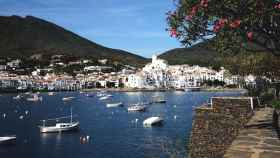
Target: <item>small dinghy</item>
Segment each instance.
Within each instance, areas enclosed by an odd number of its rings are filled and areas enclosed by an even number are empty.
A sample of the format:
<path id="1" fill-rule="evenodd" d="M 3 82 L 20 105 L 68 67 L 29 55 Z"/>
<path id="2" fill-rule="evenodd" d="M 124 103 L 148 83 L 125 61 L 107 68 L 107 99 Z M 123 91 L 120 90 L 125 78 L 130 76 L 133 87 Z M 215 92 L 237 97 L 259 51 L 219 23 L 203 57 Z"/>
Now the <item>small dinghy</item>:
<path id="1" fill-rule="evenodd" d="M 64 101 L 69 101 L 74 99 L 76 97 L 65 97 L 61 99 Z"/>
<path id="2" fill-rule="evenodd" d="M 27 98 L 27 101 L 31 101 L 35 102 L 38 101 L 42 101 L 43 99 L 41 95 L 40 97 L 36 94 L 34 94 L 33 97 L 29 98 Z"/>
<path id="3" fill-rule="evenodd" d="M 20 95 L 18 95 L 12 98 L 15 100 L 18 100 L 22 98 L 22 96 Z"/>
<path id="4" fill-rule="evenodd" d="M 16 136 L 3 136 L 5 137 L 0 137 L 0 144 L 12 144 L 16 143 Z"/>
<path id="5" fill-rule="evenodd" d="M 163 120 L 163 118 L 161 117 L 151 117 L 147 118 L 147 119 L 143 121 L 143 125 L 145 126 L 149 126 L 158 125 L 162 124 Z"/>
<path id="6" fill-rule="evenodd" d="M 105 105 L 109 108 L 114 107 L 118 107 L 123 106 L 123 103 L 122 102 L 118 102 L 116 103 L 108 103 Z"/>
<path id="7" fill-rule="evenodd" d="M 99 100 L 106 100 L 110 98 L 111 97 L 113 96 L 110 95 L 105 95 L 107 96 L 100 97 Z"/>
<path id="8" fill-rule="evenodd" d="M 127 108 L 128 112 L 144 112 L 146 110 L 146 106 L 142 105 L 132 105 Z"/>
<path id="9" fill-rule="evenodd" d="M 54 94 L 54 92 L 48 92 L 49 97 L 50 96 L 53 96 Z"/>

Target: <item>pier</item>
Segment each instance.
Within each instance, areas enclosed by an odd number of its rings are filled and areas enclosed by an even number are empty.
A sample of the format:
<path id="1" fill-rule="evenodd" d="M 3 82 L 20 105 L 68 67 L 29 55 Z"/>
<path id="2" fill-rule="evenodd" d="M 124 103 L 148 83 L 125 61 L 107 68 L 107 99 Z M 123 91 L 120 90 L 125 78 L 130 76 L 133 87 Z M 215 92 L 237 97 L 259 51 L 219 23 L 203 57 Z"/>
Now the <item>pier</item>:
<path id="1" fill-rule="evenodd" d="M 233 142 L 229 148 L 223 158 L 273 158 L 280 157 L 280 146 L 279 131 L 273 127 L 273 108 L 264 108 L 255 112 L 255 114 L 246 125 L 245 128 L 240 131 L 237 137 Z"/>

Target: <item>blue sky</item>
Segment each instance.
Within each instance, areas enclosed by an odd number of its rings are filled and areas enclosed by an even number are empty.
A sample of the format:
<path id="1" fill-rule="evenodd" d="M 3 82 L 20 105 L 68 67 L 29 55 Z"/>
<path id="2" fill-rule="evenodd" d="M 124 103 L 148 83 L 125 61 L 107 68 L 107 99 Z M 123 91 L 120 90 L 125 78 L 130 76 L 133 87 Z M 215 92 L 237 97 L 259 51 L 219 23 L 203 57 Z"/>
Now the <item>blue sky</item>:
<path id="1" fill-rule="evenodd" d="M 180 47 L 180 43 L 175 39 L 171 38 L 165 30 L 166 27 L 165 14 L 168 10 L 174 9 L 173 0 L 0 0 L 0 15 L 18 15 L 23 16 L 30 15 L 38 17 L 55 23 L 90 40 L 105 46 L 113 48 L 123 49 L 142 56 L 149 57 L 153 54 L 159 54 L 165 51 L 173 48 Z"/>

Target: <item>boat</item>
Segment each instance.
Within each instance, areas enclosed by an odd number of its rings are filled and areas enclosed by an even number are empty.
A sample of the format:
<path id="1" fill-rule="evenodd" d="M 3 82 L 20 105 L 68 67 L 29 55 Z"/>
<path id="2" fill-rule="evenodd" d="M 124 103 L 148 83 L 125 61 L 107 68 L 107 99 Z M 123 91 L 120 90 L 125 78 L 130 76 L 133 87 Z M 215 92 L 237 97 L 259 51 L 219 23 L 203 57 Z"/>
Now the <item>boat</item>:
<path id="1" fill-rule="evenodd" d="M 86 94 L 87 97 L 94 97 L 94 94 Z"/>
<path id="2" fill-rule="evenodd" d="M 122 102 L 118 102 L 116 103 L 107 103 L 106 105 L 108 108 L 113 107 L 118 107 L 123 106 L 123 103 Z"/>
<path id="3" fill-rule="evenodd" d="M 61 99 L 64 101 L 69 101 L 74 99 L 76 97 L 65 97 Z"/>
<path id="4" fill-rule="evenodd" d="M 48 92 L 49 97 L 50 96 L 53 96 L 54 94 L 54 92 Z"/>
<path id="5" fill-rule="evenodd" d="M 0 137 L 0 144 L 12 144 L 16 143 L 16 136 L 3 136 L 5 137 Z"/>
<path id="6" fill-rule="evenodd" d="M 163 118 L 158 116 L 156 117 L 150 117 L 144 120 L 143 123 L 144 126 L 149 126 L 158 125 L 162 124 L 163 120 Z"/>
<path id="7" fill-rule="evenodd" d="M 29 98 L 27 98 L 27 101 L 42 101 L 42 99 L 43 99 L 41 95 L 40 97 L 36 94 L 34 94 L 33 97 Z"/>
<path id="8" fill-rule="evenodd" d="M 153 103 L 166 103 L 166 100 L 164 99 L 158 99 L 153 101 L 155 102 Z"/>
<path id="9" fill-rule="evenodd" d="M 70 122 L 56 123 L 55 126 L 47 126 L 45 125 L 46 121 L 52 120 L 56 120 L 64 118 L 70 118 L 68 117 L 62 117 L 53 119 L 43 120 L 41 121 L 43 121 L 43 125 L 41 126 L 39 126 L 41 134 L 42 133 L 49 133 L 62 132 L 66 132 L 75 131 L 79 130 L 79 122 L 77 121 L 73 122 L 72 109 L 71 110 Z"/>
<path id="10" fill-rule="evenodd" d="M 100 97 L 99 100 L 106 100 L 110 98 L 112 96 L 108 95 L 105 95 L 107 96 Z"/>
<path id="11" fill-rule="evenodd" d="M 22 98 L 22 96 L 20 95 L 18 95 L 12 98 L 15 100 L 18 100 Z"/>
<path id="12" fill-rule="evenodd" d="M 160 97 L 154 97 L 153 102 L 154 103 L 166 103 L 166 100 L 164 98 Z"/>
<path id="13" fill-rule="evenodd" d="M 201 87 L 188 87 L 186 88 L 185 89 L 186 92 L 196 91 L 200 91 Z"/>
<path id="14" fill-rule="evenodd" d="M 140 105 L 134 105 L 130 106 L 127 108 L 128 112 L 133 112 L 142 111 L 142 112 L 146 110 L 146 106 Z"/>

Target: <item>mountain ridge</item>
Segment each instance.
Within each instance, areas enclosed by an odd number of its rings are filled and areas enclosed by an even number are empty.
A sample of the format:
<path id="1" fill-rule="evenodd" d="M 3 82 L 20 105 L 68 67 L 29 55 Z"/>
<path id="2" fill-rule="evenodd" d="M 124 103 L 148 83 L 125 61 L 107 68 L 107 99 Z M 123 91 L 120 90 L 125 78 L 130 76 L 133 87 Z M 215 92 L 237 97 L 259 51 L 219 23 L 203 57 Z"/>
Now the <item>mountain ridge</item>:
<path id="1" fill-rule="evenodd" d="M 135 65 L 139 66 L 144 64 L 149 60 L 143 57 L 123 50 L 110 48 L 101 45 L 82 37 L 77 34 L 66 29 L 51 22 L 32 16 L 27 16 L 23 17 L 12 15 L 14 16 L 0 16 L 0 56 L 9 57 L 26 57 L 31 56 L 35 54 L 45 54 L 50 55 L 61 54 L 65 55 L 81 57 L 99 58 L 107 58 L 116 61 L 122 62 L 126 64 Z"/>

